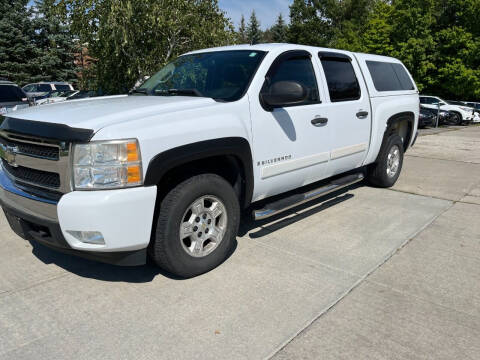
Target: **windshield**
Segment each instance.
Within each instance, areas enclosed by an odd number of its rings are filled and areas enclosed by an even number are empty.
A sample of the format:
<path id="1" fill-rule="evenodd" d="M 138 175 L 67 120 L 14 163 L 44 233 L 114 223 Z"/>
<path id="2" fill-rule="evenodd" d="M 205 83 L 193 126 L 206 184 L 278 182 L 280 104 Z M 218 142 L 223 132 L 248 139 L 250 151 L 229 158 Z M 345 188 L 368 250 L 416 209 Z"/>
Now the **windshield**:
<path id="1" fill-rule="evenodd" d="M 174 95 L 203 96 L 225 101 L 234 101 L 240 99 L 245 93 L 250 82 L 266 53 L 262 51 L 223 51 L 202 53 L 182 56 L 168 64 L 139 87 L 136 91 L 148 95 Z"/>

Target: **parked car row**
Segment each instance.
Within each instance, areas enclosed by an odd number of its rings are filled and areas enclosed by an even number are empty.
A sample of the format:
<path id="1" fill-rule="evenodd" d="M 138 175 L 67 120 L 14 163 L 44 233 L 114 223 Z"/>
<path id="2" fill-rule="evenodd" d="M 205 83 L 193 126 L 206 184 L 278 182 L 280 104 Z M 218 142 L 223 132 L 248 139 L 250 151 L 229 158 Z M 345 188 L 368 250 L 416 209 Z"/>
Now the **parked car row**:
<path id="1" fill-rule="evenodd" d="M 476 123 L 480 122 L 480 103 L 468 103 L 462 101 L 444 100 L 436 96 L 420 95 L 420 101 L 421 109 L 420 113 L 419 126 L 435 126 L 438 118 L 438 125 L 467 125 L 471 123 Z"/>
<path id="2" fill-rule="evenodd" d="M 10 81 L 0 79 L 0 116 L 30 106 L 37 105 L 41 105 L 79 99 L 100 96 L 94 91 L 75 90 L 71 84 L 64 82 L 46 82 L 34 83 L 26 85 L 22 88 L 16 84 Z"/>
<path id="3" fill-rule="evenodd" d="M 0 116 L 16 110 L 30 106 L 31 102 L 29 101 L 28 97 L 22 89 L 16 84 L 12 82 L 8 81 L 0 80 Z"/>

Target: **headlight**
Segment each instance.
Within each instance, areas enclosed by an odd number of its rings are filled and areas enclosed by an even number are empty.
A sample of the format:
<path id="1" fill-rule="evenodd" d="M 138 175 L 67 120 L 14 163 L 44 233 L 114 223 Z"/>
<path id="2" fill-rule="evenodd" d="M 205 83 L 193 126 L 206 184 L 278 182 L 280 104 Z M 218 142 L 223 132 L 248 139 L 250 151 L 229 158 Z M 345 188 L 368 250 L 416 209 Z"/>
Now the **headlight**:
<path id="1" fill-rule="evenodd" d="M 101 189 L 110 189 L 137 186 L 143 184 L 143 176 L 140 151 L 137 139 L 131 139 L 129 140 L 107 141 L 92 142 L 87 144 L 78 144 L 74 145 L 73 167 L 73 173 L 74 187 L 78 190 Z"/>
<path id="2" fill-rule="evenodd" d="M 460 108 L 464 111 L 469 112 L 467 111 L 472 111 L 472 109 L 468 107 L 466 107 L 460 106 Z"/>

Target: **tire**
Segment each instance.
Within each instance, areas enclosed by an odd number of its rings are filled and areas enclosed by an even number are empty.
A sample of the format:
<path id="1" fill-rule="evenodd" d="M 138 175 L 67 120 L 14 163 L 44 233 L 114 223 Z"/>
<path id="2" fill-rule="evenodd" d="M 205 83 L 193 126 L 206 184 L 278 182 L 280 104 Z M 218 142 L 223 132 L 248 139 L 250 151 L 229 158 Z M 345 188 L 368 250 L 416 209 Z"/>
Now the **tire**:
<path id="1" fill-rule="evenodd" d="M 150 256 L 159 267 L 173 274 L 183 278 L 190 278 L 209 271 L 221 264 L 229 256 L 235 245 L 240 219 L 240 209 L 238 199 L 232 186 L 223 178 L 214 174 L 204 174 L 192 177 L 182 182 L 168 192 L 159 206 L 155 229 L 149 249 Z"/>
<path id="2" fill-rule="evenodd" d="M 385 143 L 383 144 L 376 162 L 367 169 L 367 180 L 373 185 L 378 187 L 387 188 L 392 187 L 397 181 L 402 169 L 404 153 L 402 140 L 398 134 L 394 134 L 389 136 Z M 390 161 L 395 161 L 391 158 L 398 156 L 398 162 L 396 166 L 396 170 L 393 172 L 395 168 L 394 164 Z"/>
<path id="3" fill-rule="evenodd" d="M 453 120 L 454 124 L 459 126 L 463 124 L 463 120 L 461 115 L 457 113 L 453 113 Z"/>

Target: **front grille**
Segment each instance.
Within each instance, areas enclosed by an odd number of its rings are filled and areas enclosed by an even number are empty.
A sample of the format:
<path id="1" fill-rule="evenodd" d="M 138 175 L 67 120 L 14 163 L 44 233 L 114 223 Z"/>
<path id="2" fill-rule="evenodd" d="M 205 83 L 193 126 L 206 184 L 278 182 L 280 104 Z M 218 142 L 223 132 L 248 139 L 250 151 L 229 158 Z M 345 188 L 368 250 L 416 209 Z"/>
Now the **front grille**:
<path id="1" fill-rule="evenodd" d="M 18 141 L 14 138 L 8 139 L 2 138 L 1 141 L 4 144 L 11 147 L 15 147 L 18 149 L 18 153 L 23 155 L 52 160 L 59 160 L 59 149 L 58 147 L 33 144 L 25 142 Z"/>
<path id="2" fill-rule="evenodd" d="M 24 167 L 22 166 L 14 167 L 10 165 L 4 160 L 2 158 L 2 162 L 4 169 L 18 181 L 22 181 L 33 184 L 50 188 L 58 189 L 60 186 L 60 177 L 58 173 L 47 172 Z"/>
<path id="3" fill-rule="evenodd" d="M 19 143 L 16 145 L 18 148 L 20 153 L 31 156 L 49 159 L 54 160 L 59 160 L 59 149 L 54 147 L 48 147 L 31 144 L 23 143 L 23 144 Z"/>

